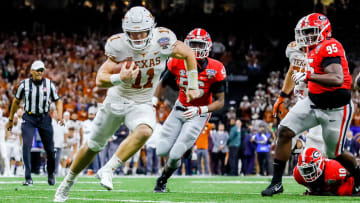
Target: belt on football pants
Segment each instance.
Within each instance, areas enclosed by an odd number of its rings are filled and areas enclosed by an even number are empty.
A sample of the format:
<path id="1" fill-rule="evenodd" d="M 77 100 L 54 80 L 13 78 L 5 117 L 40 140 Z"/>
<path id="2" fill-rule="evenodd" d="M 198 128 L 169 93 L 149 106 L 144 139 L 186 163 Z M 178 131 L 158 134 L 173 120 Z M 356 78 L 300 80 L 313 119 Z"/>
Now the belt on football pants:
<path id="1" fill-rule="evenodd" d="M 176 105 L 175 110 L 181 111 L 185 111 L 188 109 L 186 107 L 178 106 L 177 107 Z"/>

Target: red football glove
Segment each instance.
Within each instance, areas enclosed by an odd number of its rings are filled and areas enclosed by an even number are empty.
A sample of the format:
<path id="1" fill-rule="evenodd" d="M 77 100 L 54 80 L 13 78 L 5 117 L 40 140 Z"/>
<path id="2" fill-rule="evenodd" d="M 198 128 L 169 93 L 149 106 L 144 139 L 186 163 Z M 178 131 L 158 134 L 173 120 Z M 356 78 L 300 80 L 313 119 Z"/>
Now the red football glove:
<path id="1" fill-rule="evenodd" d="M 281 96 L 280 95 L 274 105 L 273 110 L 273 116 L 276 117 L 282 118 L 285 116 L 283 115 L 284 109 L 284 104 L 285 98 Z"/>

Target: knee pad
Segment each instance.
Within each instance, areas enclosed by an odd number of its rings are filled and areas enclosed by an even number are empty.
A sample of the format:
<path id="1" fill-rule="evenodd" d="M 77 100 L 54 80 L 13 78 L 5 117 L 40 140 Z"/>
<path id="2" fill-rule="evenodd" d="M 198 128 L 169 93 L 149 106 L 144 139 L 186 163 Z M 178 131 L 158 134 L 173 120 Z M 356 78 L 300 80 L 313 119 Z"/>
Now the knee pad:
<path id="1" fill-rule="evenodd" d="M 104 148 L 106 143 L 105 144 L 101 144 L 94 141 L 90 139 L 87 141 L 88 147 L 88 148 L 94 152 L 98 152 L 102 150 Z"/>
<path id="2" fill-rule="evenodd" d="M 183 143 L 177 143 L 179 144 L 175 144 L 172 148 L 169 155 L 169 159 L 175 160 L 179 160 L 184 154 L 188 149 L 186 145 Z"/>
<path id="3" fill-rule="evenodd" d="M 159 140 L 156 146 L 156 155 L 162 157 L 167 156 L 169 152 L 170 148 L 169 143 L 164 140 L 160 140 L 160 142 Z"/>

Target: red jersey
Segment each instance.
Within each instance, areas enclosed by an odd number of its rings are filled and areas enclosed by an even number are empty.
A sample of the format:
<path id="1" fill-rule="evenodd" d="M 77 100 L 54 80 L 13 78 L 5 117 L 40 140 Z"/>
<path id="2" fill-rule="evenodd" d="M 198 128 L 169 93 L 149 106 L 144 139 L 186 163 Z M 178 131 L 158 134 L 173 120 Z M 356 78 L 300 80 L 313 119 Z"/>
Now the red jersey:
<path id="1" fill-rule="evenodd" d="M 297 166 L 294 168 L 293 175 L 295 179 L 299 184 L 303 185 L 308 188 L 310 192 L 323 193 L 332 193 L 333 195 L 344 196 L 348 196 L 352 195 L 354 184 L 354 177 L 347 177 L 347 170 L 338 162 L 334 160 L 325 159 L 325 165 L 323 173 L 318 179 L 313 182 L 309 183 L 306 182 L 299 172 Z"/>
<path id="2" fill-rule="evenodd" d="M 217 82 L 223 81 L 226 77 L 226 71 L 222 63 L 214 59 L 207 57 L 208 62 L 205 69 L 198 73 L 198 81 L 200 93 L 200 97 L 195 99 L 190 102 L 186 102 L 186 89 L 188 84 L 186 70 L 184 63 L 184 60 L 180 59 L 171 58 L 168 62 L 167 66 L 169 71 L 176 77 L 176 82 L 180 89 L 178 98 L 182 105 L 187 106 L 200 106 L 207 105 L 212 103 L 212 98 L 211 85 Z"/>
<path id="3" fill-rule="evenodd" d="M 320 94 L 326 92 L 330 92 L 339 89 L 350 89 L 352 80 L 351 76 L 349 72 L 348 64 L 342 44 L 333 38 L 325 40 L 320 43 L 314 48 L 309 52 L 308 56 L 309 66 L 314 69 L 314 73 L 319 74 L 325 74 L 324 67 L 322 67 L 322 63 L 325 58 L 333 58 L 338 57 L 340 58 L 344 76 L 344 82 L 341 87 L 333 87 L 325 86 L 315 82 L 309 81 L 308 86 L 310 93 L 316 94 Z"/>

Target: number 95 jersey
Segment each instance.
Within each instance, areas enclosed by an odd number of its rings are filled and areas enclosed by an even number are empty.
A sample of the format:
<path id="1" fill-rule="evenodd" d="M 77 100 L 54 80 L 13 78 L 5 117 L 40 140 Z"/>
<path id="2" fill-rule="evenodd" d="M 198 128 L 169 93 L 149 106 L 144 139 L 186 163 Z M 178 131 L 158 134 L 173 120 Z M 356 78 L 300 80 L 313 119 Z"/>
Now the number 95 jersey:
<path id="1" fill-rule="evenodd" d="M 126 41 L 126 37 L 124 33 L 114 35 L 109 38 L 105 46 L 105 54 L 108 58 L 116 63 L 119 63 L 126 60 L 129 61 L 134 61 L 140 70 L 135 81 L 131 84 L 125 83 L 109 88 L 107 94 L 111 96 L 119 96 L 141 103 L 150 102 L 161 75 L 166 66 L 166 61 L 173 50 L 173 46 L 177 39 L 174 33 L 168 29 L 163 27 L 154 28 L 150 44 L 143 50 L 137 51 L 130 48 Z"/>
<path id="2" fill-rule="evenodd" d="M 205 61 L 205 63 L 202 70 L 198 68 L 198 82 L 199 86 L 200 94 L 199 98 L 195 99 L 190 102 L 187 102 L 186 93 L 187 86 L 188 84 L 186 70 L 184 63 L 184 60 L 172 58 L 170 58 L 167 65 L 169 70 L 176 78 L 177 85 L 178 85 L 180 90 L 179 93 L 179 100 L 183 106 L 200 106 L 207 105 L 212 103 L 213 88 L 212 85 L 219 82 L 223 81 L 226 77 L 226 72 L 225 68 L 222 63 L 214 59 L 207 57 L 207 65 Z"/>

